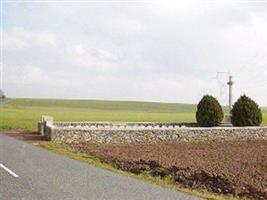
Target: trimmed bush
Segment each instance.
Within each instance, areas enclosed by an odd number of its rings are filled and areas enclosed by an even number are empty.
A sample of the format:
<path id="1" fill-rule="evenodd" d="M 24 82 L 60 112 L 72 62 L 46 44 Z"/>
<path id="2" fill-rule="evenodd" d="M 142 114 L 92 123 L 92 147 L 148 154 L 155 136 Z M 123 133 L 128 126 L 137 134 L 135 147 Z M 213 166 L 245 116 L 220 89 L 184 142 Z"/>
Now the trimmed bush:
<path id="1" fill-rule="evenodd" d="M 260 126 L 260 125 L 262 122 L 262 113 L 257 103 L 250 98 L 245 95 L 242 95 L 233 106 L 231 113 L 232 114 L 231 121 L 233 126 Z"/>
<path id="2" fill-rule="evenodd" d="M 221 106 L 217 99 L 212 96 L 208 95 L 205 95 L 201 100 L 198 105 L 197 107 L 196 118 L 198 125 L 202 127 L 207 127 L 218 126 L 223 119 L 224 114 Z"/>

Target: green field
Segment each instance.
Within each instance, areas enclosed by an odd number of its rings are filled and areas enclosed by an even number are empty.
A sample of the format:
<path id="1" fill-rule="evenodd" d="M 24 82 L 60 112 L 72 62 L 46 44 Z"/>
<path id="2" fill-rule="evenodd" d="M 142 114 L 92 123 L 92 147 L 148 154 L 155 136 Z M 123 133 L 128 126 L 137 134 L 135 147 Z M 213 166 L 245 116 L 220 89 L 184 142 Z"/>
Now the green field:
<path id="1" fill-rule="evenodd" d="M 142 102 L 116 101 L 83 100 L 69 100 L 35 99 L 13 99 L 11 102 L 0 107 L 0 130 L 28 130 L 32 131 L 36 130 L 38 120 L 40 119 L 41 115 L 49 115 L 53 116 L 55 120 L 72 121 L 169 121 L 190 122 L 195 121 L 195 114 L 196 106 L 189 104 L 160 103 Z M 267 110 L 265 110 L 264 123 L 267 124 Z"/>

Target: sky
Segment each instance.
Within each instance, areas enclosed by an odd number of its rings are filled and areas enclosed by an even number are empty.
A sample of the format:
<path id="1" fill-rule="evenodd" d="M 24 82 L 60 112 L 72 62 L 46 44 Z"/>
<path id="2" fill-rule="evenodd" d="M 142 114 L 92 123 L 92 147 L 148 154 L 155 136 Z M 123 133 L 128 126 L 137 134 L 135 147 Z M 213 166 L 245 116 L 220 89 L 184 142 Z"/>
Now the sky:
<path id="1" fill-rule="evenodd" d="M 197 103 L 205 93 L 214 95 L 223 105 L 227 104 L 227 80 L 230 73 L 233 77 L 234 83 L 233 90 L 234 102 L 241 94 L 246 94 L 255 100 L 262 106 L 267 106 L 267 1 L 93 1 L 3 1 L 1 11 L 1 52 L 2 90 L 11 97 L 90 99 L 130 100 L 187 103 Z"/>

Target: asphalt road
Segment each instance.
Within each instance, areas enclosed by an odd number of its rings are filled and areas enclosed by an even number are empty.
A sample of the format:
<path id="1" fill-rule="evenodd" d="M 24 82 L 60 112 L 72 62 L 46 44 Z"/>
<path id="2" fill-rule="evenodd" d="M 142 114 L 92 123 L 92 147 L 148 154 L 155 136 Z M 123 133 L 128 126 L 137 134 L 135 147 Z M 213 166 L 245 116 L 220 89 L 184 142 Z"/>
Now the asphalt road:
<path id="1" fill-rule="evenodd" d="M 102 200 L 106 199 L 111 200 L 130 200 L 134 199 L 138 200 L 145 199 L 158 200 L 156 199 L 168 200 L 181 199 L 185 200 L 198 199 L 189 195 L 158 186 L 152 185 L 136 179 L 121 175 L 64 157 L 34 146 L 25 142 L 0 134 L 0 200 L 79 200 L 83 199 Z"/>

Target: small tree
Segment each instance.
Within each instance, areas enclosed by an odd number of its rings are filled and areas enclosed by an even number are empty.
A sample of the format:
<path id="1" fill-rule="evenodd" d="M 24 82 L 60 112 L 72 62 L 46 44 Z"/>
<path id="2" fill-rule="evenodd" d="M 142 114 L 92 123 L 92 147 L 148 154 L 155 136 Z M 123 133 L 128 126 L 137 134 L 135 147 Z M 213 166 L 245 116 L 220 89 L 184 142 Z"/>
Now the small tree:
<path id="1" fill-rule="evenodd" d="M 242 95 L 233 106 L 232 110 L 231 111 L 232 116 L 231 117 L 231 121 L 234 127 L 235 126 L 260 126 L 260 125 L 262 121 L 262 113 L 257 103 L 250 98 L 245 95 Z"/>
<path id="2" fill-rule="evenodd" d="M 208 95 L 205 95 L 201 100 L 198 105 L 197 107 L 196 118 L 198 124 L 202 127 L 207 127 L 218 126 L 223 119 L 224 114 L 221 106 L 217 99 L 212 96 Z"/>

